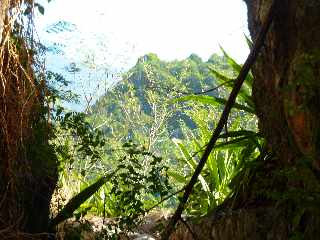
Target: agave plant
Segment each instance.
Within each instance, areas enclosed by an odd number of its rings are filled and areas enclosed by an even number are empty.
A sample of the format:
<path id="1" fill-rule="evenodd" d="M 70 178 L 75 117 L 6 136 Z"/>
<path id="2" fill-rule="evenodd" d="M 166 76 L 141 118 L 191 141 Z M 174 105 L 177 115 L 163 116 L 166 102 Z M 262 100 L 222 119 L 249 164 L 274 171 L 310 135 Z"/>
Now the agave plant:
<path id="1" fill-rule="evenodd" d="M 199 182 L 194 189 L 194 193 L 190 199 L 189 213 L 200 215 L 205 214 L 223 202 L 230 192 L 229 184 L 242 167 L 244 163 L 256 158 L 262 152 L 263 146 L 263 140 L 257 130 L 257 120 L 255 114 L 255 108 L 251 93 L 253 78 L 249 73 L 235 103 L 229 122 L 216 145 L 214 150 L 209 157 L 205 167 L 199 177 Z M 211 136 L 214 125 L 214 121 L 217 119 L 214 113 L 221 111 L 221 107 L 227 102 L 226 98 L 212 94 L 206 95 L 193 94 L 185 96 L 172 100 L 171 103 L 186 102 L 193 105 L 193 110 L 196 106 L 200 107 L 195 111 L 189 111 L 188 114 L 197 126 L 196 132 L 188 131 L 185 140 L 172 139 L 181 153 L 180 163 L 183 163 L 187 171 L 182 171 L 181 168 L 171 169 L 169 173 L 176 183 L 187 184 L 201 156 L 203 151 Z M 224 87 L 223 91 L 233 89 L 234 79 L 227 74 L 213 68 L 209 67 L 216 78 L 218 86 Z M 221 49 L 226 60 L 234 73 L 238 73 L 242 66 L 238 64 L 222 49 Z M 211 119 L 207 117 L 213 115 Z"/>

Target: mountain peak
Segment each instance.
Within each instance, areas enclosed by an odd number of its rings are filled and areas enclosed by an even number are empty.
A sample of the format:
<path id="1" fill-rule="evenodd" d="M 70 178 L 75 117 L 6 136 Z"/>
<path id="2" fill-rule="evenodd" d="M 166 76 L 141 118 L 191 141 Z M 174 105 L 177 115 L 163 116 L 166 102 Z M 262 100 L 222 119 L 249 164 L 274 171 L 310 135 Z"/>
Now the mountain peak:
<path id="1" fill-rule="evenodd" d="M 154 53 L 149 53 L 147 54 L 146 54 L 143 56 L 139 58 L 138 59 L 138 63 L 149 62 L 156 61 L 160 61 L 159 57 Z"/>
<path id="2" fill-rule="evenodd" d="M 200 57 L 196 54 L 193 53 L 187 58 L 193 61 L 198 63 L 202 63 L 202 61 L 201 57 Z"/>

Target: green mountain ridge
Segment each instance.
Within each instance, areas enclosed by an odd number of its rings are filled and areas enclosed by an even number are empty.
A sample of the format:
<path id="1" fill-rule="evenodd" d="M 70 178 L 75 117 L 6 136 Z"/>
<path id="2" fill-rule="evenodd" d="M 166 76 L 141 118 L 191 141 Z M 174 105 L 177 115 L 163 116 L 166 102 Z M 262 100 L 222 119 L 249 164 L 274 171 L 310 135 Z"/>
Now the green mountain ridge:
<path id="1" fill-rule="evenodd" d="M 189 104 L 172 104 L 171 100 L 183 96 L 208 90 L 216 87 L 218 83 L 214 74 L 210 69 L 214 69 L 228 76 L 232 76 L 233 73 L 225 58 L 214 53 L 205 63 L 197 54 L 192 54 L 187 58 L 183 60 L 165 61 L 160 60 L 156 54 L 150 53 L 139 58 L 135 66 L 123 75 L 123 80 L 119 82 L 95 103 L 91 108 L 90 119 L 95 128 L 100 128 L 108 137 L 112 141 L 124 142 L 130 140 L 134 140 L 146 145 L 149 150 L 161 151 L 163 143 L 173 138 L 184 138 L 182 128 L 195 129 L 196 125 L 188 115 L 186 111 L 192 111 L 193 106 Z M 218 97 L 223 97 L 226 93 L 224 89 L 218 89 L 205 94 Z M 163 141 L 159 139 L 168 139 Z"/>

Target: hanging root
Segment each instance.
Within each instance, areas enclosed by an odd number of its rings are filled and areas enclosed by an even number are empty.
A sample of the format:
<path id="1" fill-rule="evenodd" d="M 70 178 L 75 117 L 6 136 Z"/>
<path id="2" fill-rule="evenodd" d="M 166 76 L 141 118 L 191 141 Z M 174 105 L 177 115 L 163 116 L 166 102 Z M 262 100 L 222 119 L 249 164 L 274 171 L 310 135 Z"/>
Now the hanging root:
<path id="1" fill-rule="evenodd" d="M 31 162 L 27 158 L 24 144 L 31 138 L 33 133 L 32 124 L 38 114 L 39 108 L 43 103 L 43 89 L 39 83 L 35 80 L 35 72 L 38 67 L 33 54 L 34 45 L 32 20 L 33 14 L 33 0 L 1 0 L 0 7 L 6 6 L 5 10 L 0 13 L 0 91 L 0 173 L 1 180 L 0 189 L 0 239 L 32 239 L 31 236 L 23 235 L 20 231 L 24 223 L 24 213 L 22 205 L 24 200 L 20 200 L 21 190 L 25 182 L 31 181 Z M 31 9 L 31 13 L 25 14 L 27 8 Z"/>

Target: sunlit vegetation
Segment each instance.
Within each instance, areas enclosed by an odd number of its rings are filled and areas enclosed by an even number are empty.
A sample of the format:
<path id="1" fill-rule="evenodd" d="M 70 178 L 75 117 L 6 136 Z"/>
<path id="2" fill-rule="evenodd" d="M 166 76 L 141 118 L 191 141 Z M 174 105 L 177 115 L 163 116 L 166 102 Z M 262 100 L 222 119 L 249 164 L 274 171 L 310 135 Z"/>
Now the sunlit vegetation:
<path id="1" fill-rule="evenodd" d="M 53 203 L 54 212 L 64 212 L 54 219 L 54 225 L 73 216 L 79 219 L 86 216 L 99 216 L 105 218 L 118 218 L 116 225 L 122 231 L 128 231 L 141 221 L 145 215 L 152 211 L 172 211 L 176 205 L 183 189 L 189 180 L 209 139 L 225 103 L 235 77 L 241 67 L 225 53 L 222 57 L 215 54 L 205 63 L 194 54 L 185 60 L 169 62 L 162 61 L 154 54 L 149 54 L 140 58 L 135 66 L 123 75 L 123 79 L 92 105 L 87 114 L 67 112 L 62 107 L 58 107 L 53 117 L 56 123 L 56 139 L 52 141 L 59 159 L 60 167 L 59 187 L 54 201 L 59 201 L 59 194 L 64 193 L 65 201 Z M 229 185 L 232 179 L 246 163 L 256 158 L 262 149 L 263 139 L 259 137 L 256 124 L 255 110 L 251 97 L 252 75 L 248 77 L 227 125 L 214 152 L 212 152 L 195 188 L 185 213 L 191 216 L 202 216 L 213 210 L 227 198 L 231 192 Z"/>
<path id="2" fill-rule="evenodd" d="M 79 103 L 78 91 L 70 91 L 67 73 L 73 74 L 73 81 L 77 81 L 84 66 L 95 72 L 94 59 L 84 50 L 86 58 L 82 66 L 72 62 L 65 68 L 65 73 L 52 72 L 45 64 L 45 55 L 54 52 L 61 55 L 60 46 L 45 46 L 37 41 L 33 23 L 35 14 L 45 14 L 44 8 L 39 2 L 14 0 L 0 2 L 0 161 L 0 239 L 140 239 L 140 232 L 166 239 L 175 230 L 175 239 L 194 238 L 207 239 L 209 235 L 214 239 L 316 239 L 319 235 L 320 216 L 319 149 L 319 48 L 318 41 L 311 42 L 310 38 L 319 40 L 319 3 L 297 4 L 287 1 L 280 7 L 274 0 L 267 14 L 266 1 L 248 1 L 249 23 L 255 44 L 247 37 L 251 52 L 244 65 L 239 64 L 221 48 L 222 55 L 214 54 L 206 61 L 194 54 L 183 60 L 163 61 L 156 54 L 150 53 L 140 57 L 132 68 L 121 74 L 121 79 L 108 88 L 87 99 L 84 111 L 73 111 L 72 104 Z M 60 21 L 49 28 L 48 32 L 74 31 L 77 27 L 65 21 Z M 110 80 L 105 70 L 104 82 Z M 294 28 L 299 34 L 291 33 Z M 281 17 L 275 17 L 280 11 Z M 143 226 L 149 230 L 141 230 Z"/>

